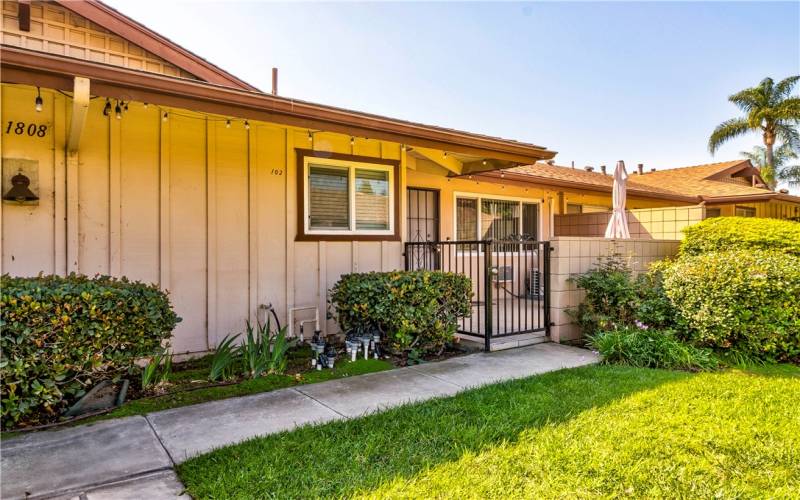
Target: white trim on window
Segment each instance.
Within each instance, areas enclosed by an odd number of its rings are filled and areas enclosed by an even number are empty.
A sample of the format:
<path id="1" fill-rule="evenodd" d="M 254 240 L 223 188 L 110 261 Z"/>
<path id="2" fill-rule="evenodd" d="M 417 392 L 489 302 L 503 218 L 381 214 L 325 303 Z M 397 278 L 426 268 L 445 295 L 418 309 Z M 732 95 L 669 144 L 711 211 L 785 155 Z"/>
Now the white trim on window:
<path id="1" fill-rule="evenodd" d="M 393 235 L 395 231 L 395 191 L 394 166 L 390 165 L 307 156 L 304 159 L 303 197 L 304 201 L 303 212 L 305 235 Z M 310 208 L 309 182 L 310 166 L 318 165 L 344 169 L 348 169 L 348 229 L 311 229 L 309 220 Z M 355 173 L 356 169 L 387 172 L 388 184 L 388 229 L 372 230 L 356 229 L 356 190 Z"/>

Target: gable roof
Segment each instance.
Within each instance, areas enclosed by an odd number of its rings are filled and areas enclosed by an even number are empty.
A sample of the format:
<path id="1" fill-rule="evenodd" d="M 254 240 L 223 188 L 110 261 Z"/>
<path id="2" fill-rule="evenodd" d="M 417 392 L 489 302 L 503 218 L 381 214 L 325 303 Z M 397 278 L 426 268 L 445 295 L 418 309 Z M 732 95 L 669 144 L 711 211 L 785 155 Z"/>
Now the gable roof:
<path id="1" fill-rule="evenodd" d="M 628 177 L 627 190 L 631 196 L 696 202 L 705 201 L 711 203 L 764 200 L 771 198 L 800 203 L 800 197 L 777 192 L 765 188 L 737 182 L 734 176 L 756 176 L 757 180 L 763 182 L 757 169 L 747 160 L 734 160 L 732 161 L 667 169 L 639 174 L 635 172 Z M 611 193 L 613 185 L 613 176 L 599 172 L 591 172 L 583 169 L 538 162 L 534 164 L 516 167 L 505 170 L 504 177 L 515 180 L 562 187 L 591 190 Z M 489 177 L 497 177 L 503 174 L 491 173 L 485 175 Z"/>
<path id="2" fill-rule="evenodd" d="M 232 87 L 245 90 L 257 91 L 258 89 L 179 45 L 165 37 L 151 30 L 147 27 L 98 0 L 52 0 L 56 3 L 156 55 L 162 58 L 166 61 L 206 82 Z"/>
<path id="3" fill-rule="evenodd" d="M 767 189 L 746 184 L 732 182 L 731 175 L 741 173 L 757 176 L 760 181 L 758 170 L 753 167 L 749 160 L 735 160 L 732 161 L 668 169 L 631 176 L 632 180 L 638 184 L 653 187 L 657 187 L 684 194 L 709 198 L 732 196 L 758 196 L 773 192 Z"/>
<path id="4" fill-rule="evenodd" d="M 518 180 L 530 180 L 534 179 L 541 184 L 591 190 L 611 193 L 613 186 L 613 176 L 597 172 L 590 172 L 583 169 L 561 166 L 542 162 L 538 162 L 532 165 L 525 165 L 505 170 L 505 175 Z M 652 198 L 670 199 L 689 202 L 697 202 L 696 197 L 657 187 L 636 183 L 634 176 L 629 176 L 627 187 L 628 193 L 634 196 Z"/>

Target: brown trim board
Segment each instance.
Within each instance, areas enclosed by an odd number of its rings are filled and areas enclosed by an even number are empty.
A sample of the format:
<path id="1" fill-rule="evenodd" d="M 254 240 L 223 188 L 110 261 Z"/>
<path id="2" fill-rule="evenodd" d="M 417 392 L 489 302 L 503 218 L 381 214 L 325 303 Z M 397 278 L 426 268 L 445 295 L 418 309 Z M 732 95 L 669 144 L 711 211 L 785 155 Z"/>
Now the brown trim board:
<path id="1" fill-rule="evenodd" d="M 399 160 L 337 153 L 296 148 L 297 172 L 297 205 L 296 209 L 297 215 L 297 233 L 294 241 L 401 241 L 400 234 L 401 208 L 400 174 L 401 164 Z M 394 167 L 394 184 L 393 188 L 394 202 L 394 233 L 385 235 L 332 234 L 328 235 L 305 233 L 305 202 L 304 183 L 306 174 L 305 161 L 306 157 L 313 157 L 376 164 L 389 165 Z"/>

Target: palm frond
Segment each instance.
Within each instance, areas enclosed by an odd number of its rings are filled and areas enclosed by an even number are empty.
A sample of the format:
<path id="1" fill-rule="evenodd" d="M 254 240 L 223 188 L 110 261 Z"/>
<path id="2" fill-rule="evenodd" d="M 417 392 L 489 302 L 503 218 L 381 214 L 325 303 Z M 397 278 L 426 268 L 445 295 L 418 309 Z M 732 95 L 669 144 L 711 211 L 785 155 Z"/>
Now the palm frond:
<path id="1" fill-rule="evenodd" d="M 777 178 L 782 181 L 787 183 L 790 187 L 800 187 L 800 165 L 794 165 L 785 167 L 778 172 Z"/>
<path id="2" fill-rule="evenodd" d="M 783 100 L 791 95 L 793 89 L 797 82 L 800 81 L 800 75 L 794 75 L 786 78 L 782 80 L 775 86 L 775 90 L 774 92 L 779 99 Z"/>
<path id="3" fill-rule="evenodd" d="M 776 120 L 793 122 L 800 122 L 800 98 L 796 97 L 792 97 L 784 100 L 774 107 L 771 114 Z"/>
<path id="4" fill-rule="evenodd" d="M 728 97 L 728 100 L 745 112 L 748 113 L 755 109 L 758 109 L 763 104 L 763 97 L 759 88 L 747 88 Z"/>
<path id="5" fill-rule="evenodd" d="M 710 136 L 708 144 L 709 151 L 713 155 L 720 146 L 724 143 L 747 133 L 756 130 L 749 125 L 747 120 L 743 118 L 734 118 L 726 121 L 717 126 Z"/>
<path id="6" fill-rule="evenodd" d="M 800 133 L 795 126 L 783 123 L 779 123 L 775 125 L 776 136 L 786 145 L 793 150 L 800 150 Z"/>

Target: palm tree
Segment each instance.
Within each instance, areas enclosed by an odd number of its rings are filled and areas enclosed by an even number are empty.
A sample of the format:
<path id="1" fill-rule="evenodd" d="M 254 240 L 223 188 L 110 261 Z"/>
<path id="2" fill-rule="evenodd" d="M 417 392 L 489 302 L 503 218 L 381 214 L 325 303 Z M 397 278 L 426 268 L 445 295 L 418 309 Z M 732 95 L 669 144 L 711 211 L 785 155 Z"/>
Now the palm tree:
<path id="1" fill-rule="evenodd" d="M 772 171 L 767 162 L 767 149 L 763 146 L 755 146 L 752 151 L 743 151 L 739 154 L 748 159 L 757 167 L 761 170 L 762 176 L 769 186 L 774 189 L 778 180 L 788 182 L 790 186 L 800 185 L 800 165 L 787 165 L 790 161 L 798 158 L 798 154 L 786 143 L 774 149 Z M 766 177 L 770 174 L 770 178 Z"/>
<path id="2" fill-rule="evenodd" d="M 800 120 L 800 97 L 790 95 L 800 76 L 791 76 L 775 84 L 771 78 L 764 78 L 757 87 L 748 88 L 730 96 L 728 100 L 734 104 L 743 112 L 744 116 L 730 119 L 718 125 L 709 138 L 708 147 L 712 155 L 725 142 L 751 132 L 761 132 L 765 149 L 765 165 L 761 175 L 765 180 L 774 184 L 775 178 L 774 146 L 778 138 L 794 150 L 800 149 L 800 134 L 796 128 Z"/>

